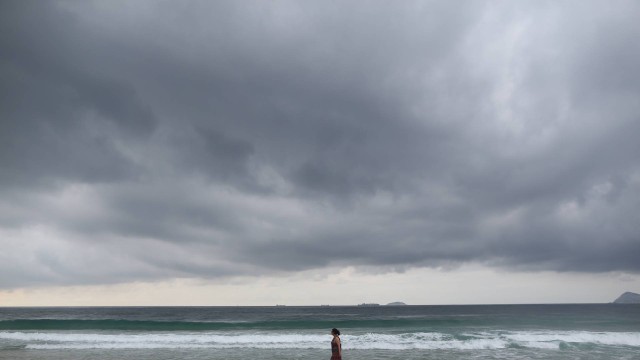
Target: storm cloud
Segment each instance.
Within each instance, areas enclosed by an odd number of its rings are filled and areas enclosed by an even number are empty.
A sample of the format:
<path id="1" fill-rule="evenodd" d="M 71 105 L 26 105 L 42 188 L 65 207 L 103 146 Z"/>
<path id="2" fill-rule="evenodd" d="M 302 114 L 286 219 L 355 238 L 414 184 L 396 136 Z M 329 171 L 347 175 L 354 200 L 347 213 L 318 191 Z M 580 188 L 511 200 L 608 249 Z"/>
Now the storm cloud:
<path id="1" fill-rule="evenodd" d="M 236 275 L 276 274 L 334 266 L 365 266 L 397 271 L 411 267 L 457 266 L 468 262 L 521 271 L 640 272 L 640 92 L 638 2 L 385 2 L 226 2 L 147 2 L 3 1 L 0 6 L 0 287 L 9 288 L 49 284 L 100 284 L 185 277 L 213 278 Z"/>

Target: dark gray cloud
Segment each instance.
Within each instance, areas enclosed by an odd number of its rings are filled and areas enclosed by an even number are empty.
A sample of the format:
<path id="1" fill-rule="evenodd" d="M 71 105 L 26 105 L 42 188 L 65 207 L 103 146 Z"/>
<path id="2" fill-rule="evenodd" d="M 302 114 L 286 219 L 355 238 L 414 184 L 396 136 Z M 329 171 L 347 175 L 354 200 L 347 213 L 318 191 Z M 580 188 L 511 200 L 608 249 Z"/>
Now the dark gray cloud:
<path id="1" fill-rule="evenodd" d="M 640 79 L 633 66 L 640 62 L 636 3 L 520 2 L 457 4 L 442 2 L 360 3 L 292 2 L 103 2 L 56 2 L 4 1 L 0 13 L 0 197 L 1 286 L 104 283 L 176 277 L 214 277 L 238 274 L 251 275 L 345 265 L 369 265 L 400 269 L 415 266 L 453 266 L 467 262 L 524 270 L 639 272 L 640 148 Z"/>
<path id="2" fill-rule="evenodd" d="M 81 27 L 74 17 L 58 9 L 53 3 L 21 2 L 7 1 L 2 4 L 2 28 L 1 43 L 3 48 L 0 135 L 0 154 L 3 171 L 0 180 L 3 186 L 42 185 L 61 179 L 72 181 L 91 182 L 109 181 L 128 177 L 136 170 L 118 150 L 112 137 L 120 136 L 128 139 L 147 134 L 153 129 L 155 121 L 151 109 L 140 101 L 130 80 L 120 78 L 117 74 L 104 74 L 102 65 L 110 60 L 104 55 L 123 50 L 116 47 L 109 48 L 104 38 L 91 34 L 93 30 Z"/>

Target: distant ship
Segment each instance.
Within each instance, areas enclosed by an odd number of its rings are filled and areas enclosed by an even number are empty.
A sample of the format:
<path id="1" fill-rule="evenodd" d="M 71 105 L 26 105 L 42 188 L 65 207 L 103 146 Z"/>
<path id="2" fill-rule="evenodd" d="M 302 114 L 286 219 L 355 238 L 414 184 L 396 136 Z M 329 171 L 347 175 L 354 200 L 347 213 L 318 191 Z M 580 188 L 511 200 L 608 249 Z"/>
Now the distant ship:
<path id="1" fill-rule="evenodd" d="M 367 307 L 380 306 L 380 304 L 376 303 L 363 303 L 356 305 L 362 307 Z"/>
<path id="2" fill-rule="evenodd" d="M 287 305 L 277 304 L 274 306 L 279 307 L 284 307 Z"/>

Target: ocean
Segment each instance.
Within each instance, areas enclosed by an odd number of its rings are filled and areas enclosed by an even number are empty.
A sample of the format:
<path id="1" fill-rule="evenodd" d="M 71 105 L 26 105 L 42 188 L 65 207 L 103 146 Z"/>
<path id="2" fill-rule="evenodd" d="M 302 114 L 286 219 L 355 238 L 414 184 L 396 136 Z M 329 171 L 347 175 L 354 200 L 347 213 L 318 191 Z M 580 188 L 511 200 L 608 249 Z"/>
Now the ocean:
<path id="1" fill-rule="evenodd" d="M 344 359 L 576 359 L 640 359 L 640 305 L 597 304 L 557 305 L 400 306 L 234 307 L 62 307 L 40 308 L 0 308 L 0 359 L 45 359 L 50 360 L 123 359 L 330 359 L 331 327 L 341 329 Z"/>

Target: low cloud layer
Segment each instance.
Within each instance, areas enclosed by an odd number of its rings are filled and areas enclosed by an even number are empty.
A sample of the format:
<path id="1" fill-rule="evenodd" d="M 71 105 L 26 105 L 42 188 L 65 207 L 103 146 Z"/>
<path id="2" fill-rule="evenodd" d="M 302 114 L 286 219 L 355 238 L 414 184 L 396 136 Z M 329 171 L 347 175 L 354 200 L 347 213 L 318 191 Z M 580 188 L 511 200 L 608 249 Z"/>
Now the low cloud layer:
<path id="1" fill-rule="evenodd" d="M 463 5 L 447 2 L 358 3 L 296 2 L 47 2 L 3 1 L 0 12 L 0 200 L 0 287 L 9 288 L 49 284 L 98 284 L 183 277 L 213 277 L 281 273 L 334 266 L 378 266 L 389 270 L 477 263 L 520 271 L 640 272 L 640 237 L 640 73 L 634 70 L 640 58 L 637 2 L 477 2 Z"/>

